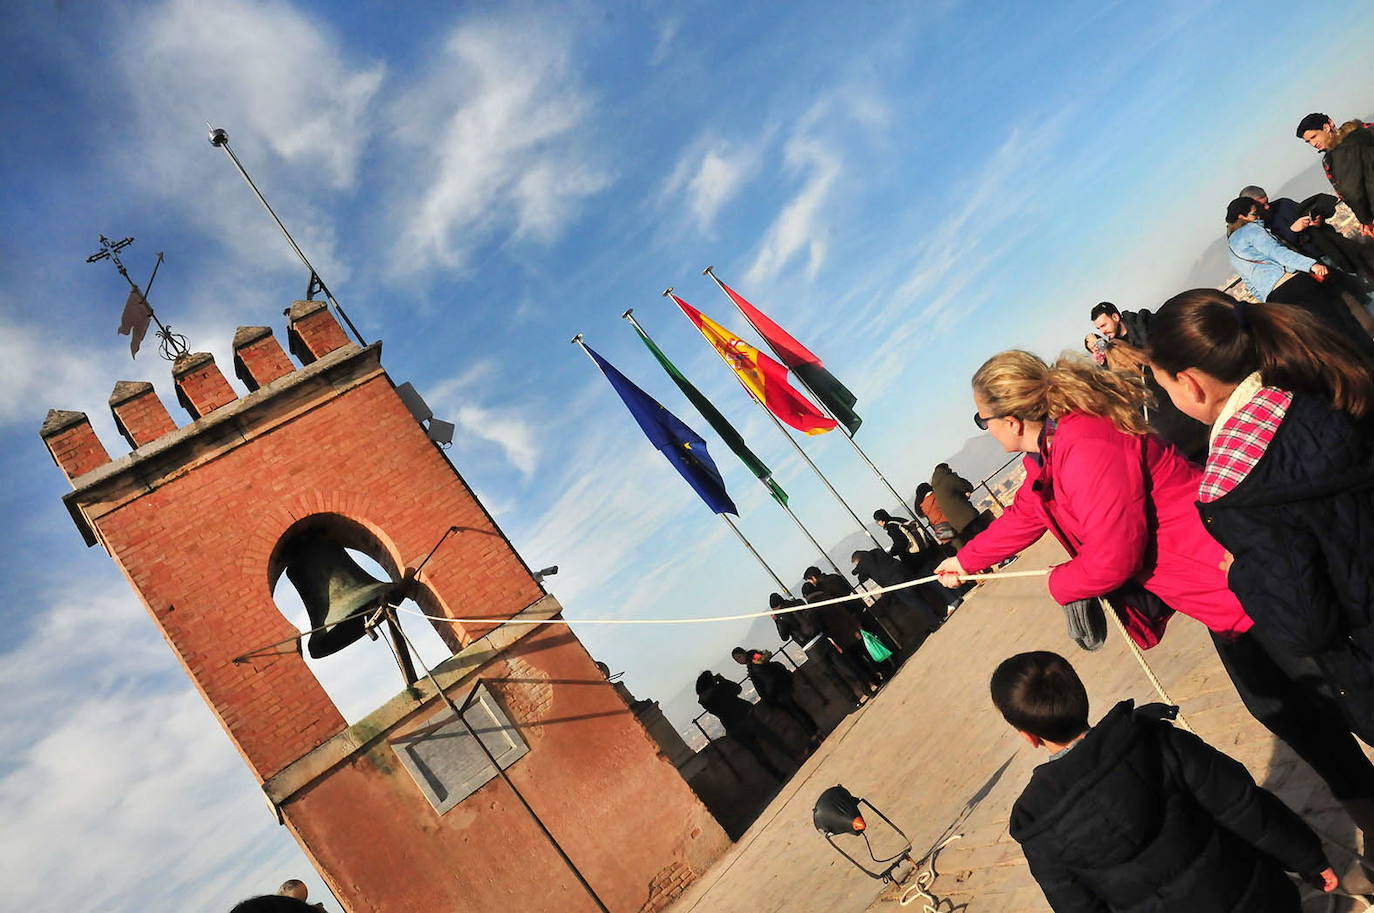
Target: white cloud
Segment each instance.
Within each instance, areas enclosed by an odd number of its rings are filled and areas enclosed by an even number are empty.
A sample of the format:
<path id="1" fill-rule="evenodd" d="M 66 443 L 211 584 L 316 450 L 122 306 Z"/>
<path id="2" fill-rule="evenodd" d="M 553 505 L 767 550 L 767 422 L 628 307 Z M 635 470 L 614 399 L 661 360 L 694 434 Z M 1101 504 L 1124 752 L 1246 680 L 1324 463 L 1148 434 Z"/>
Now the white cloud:
<path id="1" fill-rule="evenodd" d="M 496 445 L 516 468 L 527 477 L 533 473 L 537 465 L 540 452 L 537 443 L 541 436 L 537 430 L 507 409 L 492 409 L 469 404 L 458 408 L 453 420 L 461 431 Z"/>
<path id="2" fill-rule="evenodd" d="M 228 129 L 235 150 L 320 271 L 337 284 L 345 270 L 334 254 L 334 234 L 327 215 L 310 201 L 310 189 L 351 187 L 372 132 L 370 110 L 385 73 L 381 64 L 351 64 L 332 35 L 291 5 L 269 0 L 170 0 L 129 17 L 115 60 L 122 73 L 134 128 L 126 142 L 113 144 L 125 160 L 124 170 L 143 192 L 160 197 L 209 234 L 254 263 L 289 266 L 295 262 L 290 250 L 221 152 L 206 143 L 206 121 Z"/>
<path id="3" fill-rule="evenodd" d="M 116 375 L 117 353 L 127 352 L 123 337 L 115 337 L 111 326 L 111 344 L 102 350 L 66 345 L 40 327 L 14 324 L 0 318 L 0 425 L 16 422 L 30 422 L 36 427 L 49 407 L 71 409 L 90 401 L 93 392 L 103 390 L 107 397 Z"/>
<path id="4" fill-rule="evenodd" d="M 524 21 L 466 23 L 453 33 L 427 79 L 396 105 L 395 134 L 411 161 L 398 169 L 410 180 L 397 214 L 401 233 L 394 250 L 393 269 L 400 274 L 433 268 L 462 269 L 475 246 L 501 235 L 546 242 L 556 237 L 576 214 L 580 201 L 607 186 L 608 176 L 581 151 L 577 136 L 592 116 L 592 102 L 572 70 L 567 43 Z"/>
<path id="5" fill-rule="evenodd" d="M 183 427 L 191 418 L 177 401 L 169 363 L 158 356 L 159 343 L 151 328 L 136 358 L 129 358 L 128 338 L 115 333 L 124 293 L 112 284 L 100 323 L 93 327 L 50 322 L 12 324 L 0 315 L 0 426 L 26 422 L 36 429 L 49 408 L 85 412 L 112 460 L 125 454 L 129 447 L 116 429 L 107 400 L 117 380 L 151 381 L 174 423 Z M 210 352 L 223 375 L 240 396 L 247 392 L 234 375 L 232 343 L 236 322 L 269 324 L 285 349 L 285 321 L 281 314 L 290 297 L 274 299 L 270 281 L 243 277 L 235 264 L 218 263 L 201 269 L 197 286 L 183 299 L 174 298 L 170 284 L 165 299 L 156 287 L 150 300 L 173 331 L 186 337 L 190 352 Z M 9 295 L 0 292 L 0 309 L 12 311 Z"/>
<path id="6" fill-rule="evenodd" d="M 528 533 L 520 537 L 520 552 L 534 564 L 559 564 L 558 596 L 569 604 L 587 591 L 594 590 L 627 566 L 630 558 L 647 543 L 656 541 L 675 515 L 690 508 L 696 496 L 685 484 L 674 479 L 675 471 L 647 441 L 631 438 L 641 434 L 637 428 L 581 439 L 565 457 L 564 481 L 555 500 L 535 519 Z M 599 606 L 597 614 L 618 613 L 626 607 L 622 604 Z"/>
<path id="7" fill-rule="evenodd" d="M 772 279 L 798 254 L 806 254 L 806 276 L 813 279 L 824 261 L 827 250 L 826 227 L 822 220 L 823 208 L 842 171 L 840 155 L 825 143 L 807 136 L 797 136 L 789 140 L 783 160 L 789 172 L 805 174 L 802 187 L 781 211 L 768 230 L 753 263 L 745 273 L 746 284 L 752 286 L 760 285 Z"/>
<path id="8" fill-rule="evenodd" d="M 990 292 L 974 285 L 974 280 L 987 275 L 1003 255 L 1035 227 L 1031 206 L 1007 206 L 1007 200 L 1017 197 L 1017 188 L 1035 187 L 1070 111 L 1064 110 L 1029 129 L 1015 125 L 970 176 L 953 189 L 949 197 L 959 203 L 933 224 L 913 226 L 907 233 L 922 239 L 910 254 L 903 250 L 886 272 L 895 277 L 854 310 L 854 319 L 871 326 L 880 342 L 865 356 L 871 370 L 864 372 L 857 386 L 865 398 L 880 395 L 904 377 L 917 377 L 916 351 L 944 337 L 956 322 L 969 316 Z"/>
<path id="9" fill-rule="evenodd" d="M 757 171 L 762 150 L 768 141 L 766 135 L 762 140 L 746 145 L 721 140 L 705 141 L 694 144 L 680 159 L 664 185 L 662 192 L 664 203 L 679 198 L 699 231 L 710 233 L 720 209 L 736 197 L 745 184 Z"/>
<path id="10" fill-rule="evenodd" d="M 224 909 L 249 894 L 268 892 L 285 877 L 303 877 L 317 893 L 324 889 L 286 833 L 271 818 L 252 777 L 196 692 L 188 685 L 146 613 L 114 574 L 72 579 L 34 611 L 32 628 L 0 661 L 0 684 L 10 703 L 0 737 L 7 764 L 0 780 L 0 800 L 7 812 L 0 827 L 0 905 L 8 909 L 143 910 L 151 896 L 165 909 Z"/>
<path id="11" fill-rule="evenodd" d="M 656 66 L 666 61 L 669 57 L 681 28 L 683 20 L 681 16 L 672 16 L 662 21 L 655 30 L 655 44 L 649 60 L 651 66 Z"/>
<path id="12" fill-rule="evenodd" d="M 538 442 L 546 436 L 523 413 L 522 407 L 509 404 L 488 405 L 478 401 L 482 391 L 491 387 L 485 383 L 497 372 L 499 365 L 493 360 L 480 360 L 470 365 L 457 375 L 437 383 L 427 391 L 421 391 L 436 417 L 453 422 L 458 428 L 454 445 L 466 449 L 474 438 L 499 447 L 504 458 L 527 478 L 531 477 L 538 466 L 541 454 Z"/>

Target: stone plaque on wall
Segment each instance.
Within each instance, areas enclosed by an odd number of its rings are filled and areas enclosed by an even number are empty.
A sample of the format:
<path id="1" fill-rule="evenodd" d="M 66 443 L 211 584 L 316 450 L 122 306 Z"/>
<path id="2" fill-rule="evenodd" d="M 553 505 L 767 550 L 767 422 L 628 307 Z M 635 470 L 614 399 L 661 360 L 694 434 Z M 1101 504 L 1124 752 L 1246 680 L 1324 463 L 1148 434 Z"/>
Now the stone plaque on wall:
<path id="1" fill-rule="evenodd" d="M 468 731 L 447 706 L 443 706 L 416 730 L 389 743 L 402 763 L 439 815 L 446 812 L 499 774 Z M 485 685 L 480 685 L 464 715 L 465 720 L 504 771 L 528 752 L 527 744 Z"/>

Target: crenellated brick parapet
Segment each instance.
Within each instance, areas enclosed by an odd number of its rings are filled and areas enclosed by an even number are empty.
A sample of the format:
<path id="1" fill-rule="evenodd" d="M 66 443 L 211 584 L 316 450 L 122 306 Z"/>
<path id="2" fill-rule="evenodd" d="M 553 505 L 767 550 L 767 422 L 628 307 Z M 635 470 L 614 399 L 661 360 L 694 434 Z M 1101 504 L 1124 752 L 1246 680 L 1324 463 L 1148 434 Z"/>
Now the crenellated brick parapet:
<path id="1" fill-rule="evenodd" d="M 156 394 L 152 384 L 145 381 L 118 381 L 108 400 L 117 428 L 132 448 L 137 448 L 175 430 L 176 426 L 165 406 Z"/>
<path id="2" fill-rule="evenodd" d="M 40 434 L 55 462 L 71 480 L 109 462 L 109 456 L 93 429 L 86 414 L 81 412 L 53 409 L 48 412 L 40 430 Z"/>
<path id="3" fill-rule="evenodd" d="M 239 326 L 233 340 L 233 373 L 251 394 L 316 363 L 320 358 L 346 347 L 359 348 L 351 343 L 324 301 L 298 301 L 286 310 L 288 346 L 297 359 L 294 363 L 268 326 Z M 144 380 L 117 382 L 108 401 L 117 429 L 135 452 L 185 429 L 179 429 L 151 383 Z M 41 436 L 59 466 L 71 481 L 112 461 L 110 453 L 98 438 L 85 413 L 53 409 L 43 423 Z M 187 411 L 193 426 L 240 399 L 209 352 L 183 354 L 172 365 L 172 376 L 178 404 Z"/>
<path id="4" fill-rule="evenodd" d="M 291 353 L 304 365 L 309 364 L 329 353 L 349 344 L 348 338 L 323 301 L 297 301 L 285 312 L 289 319 L 288 341 Z"/>
<path id="5" fill-rule="evenodd" d="M 273 335 L 269 326 L 245 326 L 238 328 L 233 339 L 234 370 L 237 377 L 251 392 L 294 371 L 295 367 Z"/>

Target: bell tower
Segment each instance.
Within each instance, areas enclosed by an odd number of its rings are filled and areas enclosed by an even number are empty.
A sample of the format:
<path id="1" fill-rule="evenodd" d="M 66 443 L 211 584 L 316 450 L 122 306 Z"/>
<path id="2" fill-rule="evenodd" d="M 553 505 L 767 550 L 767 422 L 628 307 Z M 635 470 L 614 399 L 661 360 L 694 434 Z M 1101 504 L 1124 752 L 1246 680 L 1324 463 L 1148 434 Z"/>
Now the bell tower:
<path id="1" fill-rule="evenodd" d="M 261 783 L 270 804 L 350 913 L 408 910 L 652 911 L 664 907 L 723 850 L 728 840 L 566 626 L 507 623 L 560 616 L 561 608 L 535 577 L 447 458 L 412 416 L 380 362 L 381 344 L 352 344 L 323 302 L 298 300 L 288 311 L 288 355 L 268 327 L 242 327 L 234 338 L 234 372 L 250 393 L 240 398 L 208 353 L 183 354 L 172 366 L 177 399 L 192 421 L 178 428 L 149 383 L 120 381 L 109 399 L 115 422 L 133 451 L 112 460 L 83 413 L 52 410 L 40 435 L 75 489 L 63 499 L 87 545 L 102 545 L 121 569 L 204 699 Z M 400 693 L 349 727 L 302 658 L 364 648 L 358 643 L 402 596 L 412 598 L 428 615 L 482 623 L 433 622 L 451 657 Z M 284 572 L 301 593 L 317 631 L 303 638 L 272 601 L 273 586 Z M 344 551 L 361 550 L 384 568 L 390 580 L 371 580 Z M 403 615 L 402 628 L 429 621 Z"/>

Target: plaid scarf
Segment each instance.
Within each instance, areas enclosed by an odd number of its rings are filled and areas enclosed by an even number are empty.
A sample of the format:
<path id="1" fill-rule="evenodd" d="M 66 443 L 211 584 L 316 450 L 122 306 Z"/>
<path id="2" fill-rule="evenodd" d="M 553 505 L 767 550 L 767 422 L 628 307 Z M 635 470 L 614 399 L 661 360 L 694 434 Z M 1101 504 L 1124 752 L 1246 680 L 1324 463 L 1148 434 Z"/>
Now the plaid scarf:
<path id="1" fill-rule="evenodd" d="M 1228 401 L 1214 428 L 1205 470 L 1199 489 L 1199 500 L 1204 503 L 1216 501 L 1236 487 L 1256 466 L 1275 435 L 1292 401 L 1292 393 L 1270 386 L 1262 386 L 1257 372 L 1241 383 Z"/>

